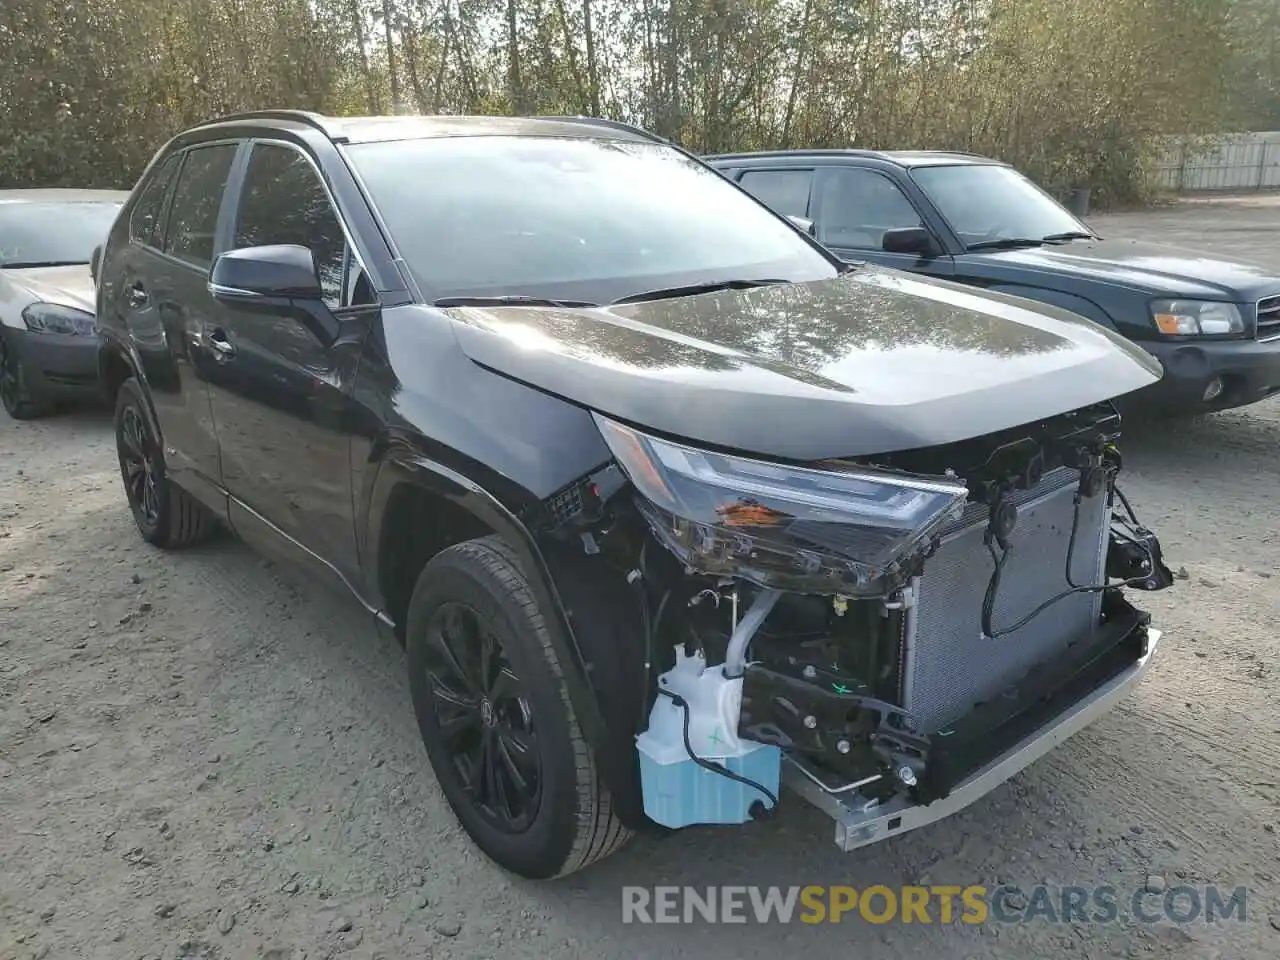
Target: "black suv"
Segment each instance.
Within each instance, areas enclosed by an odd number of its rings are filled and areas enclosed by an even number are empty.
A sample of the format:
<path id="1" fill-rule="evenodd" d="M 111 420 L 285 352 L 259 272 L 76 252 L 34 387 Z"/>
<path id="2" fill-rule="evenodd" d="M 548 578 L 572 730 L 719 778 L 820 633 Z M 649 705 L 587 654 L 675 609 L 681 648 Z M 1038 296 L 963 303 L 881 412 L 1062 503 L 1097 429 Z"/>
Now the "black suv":
<path id="1" fill-rule="evenodd" d="M 812 222 L 815 236 L 845 259 L 868 261 L 1023 297 L 1071 310 L 1131 339 L 1161 361 L 1165 374 L 1155 386 L 1126 398 L 1125 406 L 1148 413 L 1184 415 L 1241 406 L 1280 393 L 1280 275 L 1265 267 L 1165 245 L 1101 237 L 1030 180 L 1007 164 L 974 155 L 919 151 L 799 150 L 715 156 L 707 162 L 780 212 Z"/>
<path id="2" fill-rule="evenodd" d="M 869 267 L 849 268 L 788 221 L 686 153 L 633 127 L 582 118 L 329 118 L 283 110 L 222 118 L 183 133 L 160 149 L 127 201 L 100 255 L 101 376 L 113 394 L 120 473 L 141 536 L 163 549 L 191 545 L 222 524 L 263 551 L 295 560 L 347 591 L 406 645 L 414 711 L 444 794 L 479 847 L 504 866 L 533 878 L 571 872 L 614 850 L 638 827 L 742 822 L 774 809 L 782 782 L 831 813 L 846 849 L 938 819 L 973 800 L 1111 706 L 1148 666 L 1159 635 L 1120 590 L 1168 585 L 1157 542 L 1116 499 L 1118 417 L 1109 399 L 1155 381 L 1155 362 L 1114 335 L 1062 311 Z"/>

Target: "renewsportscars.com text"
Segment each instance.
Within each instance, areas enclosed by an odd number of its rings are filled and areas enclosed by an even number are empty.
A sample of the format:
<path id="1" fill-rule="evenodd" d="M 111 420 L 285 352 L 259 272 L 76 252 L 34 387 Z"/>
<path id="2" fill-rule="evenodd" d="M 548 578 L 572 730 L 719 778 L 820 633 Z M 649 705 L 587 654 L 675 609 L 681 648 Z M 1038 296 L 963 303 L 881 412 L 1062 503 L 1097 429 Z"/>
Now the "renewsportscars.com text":
<path id="1" fill-rule="evenodd" d="M 707 887 L 627 886 L 622 888 L 623 923 L 667 924 L 696 923 L 818 924 L 847 922 L 924 924 L 1051 923 L 1111 924 L 1128 917 L 1146 924 L 1166 921 L 1181 924 L 1246 920 L 1246 888 L 1175 886 L 1157 892 L 1146 888 L 1124 889 L 1111 886 L 1018 887 L 1011 885 L 989 888 L 983 885 L 875 886 L 866 887 L 809 885 L 786 887 L 732 886 Z"/>

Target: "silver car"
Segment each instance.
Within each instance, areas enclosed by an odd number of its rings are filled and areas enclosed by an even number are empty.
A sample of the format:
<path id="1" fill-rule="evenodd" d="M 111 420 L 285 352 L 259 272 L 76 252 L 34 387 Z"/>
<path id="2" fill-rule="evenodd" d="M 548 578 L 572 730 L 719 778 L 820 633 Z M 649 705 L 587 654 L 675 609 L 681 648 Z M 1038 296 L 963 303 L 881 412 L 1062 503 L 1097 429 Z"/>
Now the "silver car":
<path id="1" fill-rule="evenodd" d="M 59 400 L 96 397 L 99 393 L 94 284 L 89 266 L 94 250 L 105 238 L 128 192 L 120 191 L 69 189 L 0 190 L 0 404 L 14 419 L 31 419 L 50 411 Z"/>

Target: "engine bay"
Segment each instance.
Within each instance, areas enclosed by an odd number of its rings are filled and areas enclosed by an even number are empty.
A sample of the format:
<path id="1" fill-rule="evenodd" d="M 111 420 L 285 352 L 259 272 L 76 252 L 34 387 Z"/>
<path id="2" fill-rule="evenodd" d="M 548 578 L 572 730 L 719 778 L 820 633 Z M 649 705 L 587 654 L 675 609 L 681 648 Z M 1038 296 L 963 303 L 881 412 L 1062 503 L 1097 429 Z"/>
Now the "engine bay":
<path id="1" fill-rule="evenodd" d="M 642 645 L 634 733 L 646 814 L 664 826 L 744 822 L 776 807 L 784 762 L 819 791 L 875 804 L 903 795 L 926 805 L 944 797 L 1004 743 L 1026 735 L 1051 700 L 1061 704 L 1145 653 L 1147 616 L 1126 601 L 1123 589 L 1160 590 L 1173 583 L 1154 534 L 1142 526 L 1120 489 L 1119 416 L 1110 403 L 946 447 L 792 468 L 705 455 L 618 428 L 611 444 L 619 459 L 542 504 L 539 532 L 581 552 L 596 575 L 626 585 Z M 831 489 L 856 503 L 857 514 L 846 523 L 822 498 Z"/>

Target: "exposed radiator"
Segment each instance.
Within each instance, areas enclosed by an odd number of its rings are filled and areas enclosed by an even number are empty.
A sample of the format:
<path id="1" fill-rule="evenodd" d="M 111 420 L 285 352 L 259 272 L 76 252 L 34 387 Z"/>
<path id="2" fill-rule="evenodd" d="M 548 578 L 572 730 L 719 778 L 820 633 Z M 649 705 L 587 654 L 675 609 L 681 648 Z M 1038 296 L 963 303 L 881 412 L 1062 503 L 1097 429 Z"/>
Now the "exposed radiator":
<path id="1" fill-rule="evenodd" d="M 981 638 L 981 608 L 994 563 L 983 540 L 988 514 L 986 506 L 972 503 L 962 518 L 947 531 L 916 585 L 916 602 L 907 619 L 903 650 L 902 703 L 922 724 L 922 732 L 933 733 L 1015 684 L 1031 667 L 1060 653 L 1073 641 L 1089 636 L 1100 618 L 1101 593 L 1077 593 L 1064 598 L 1017 631 L 996 639 Z M 1018 508 L 1018 522 L 1010 538 L 1011 551 L 1003 571 L 991 621 L 995 631 L 1006 629 L 1047 599 L 1069 588 L 1065 571 L 1079 472 L 1064 468 L 1049 473 L 1036 488 L 1011 496 Z M 1105 493 L 1082 501 L 1071 574 L 1075 584 L 1097 584 L 1104 575 L 1109 517 Z"/>

